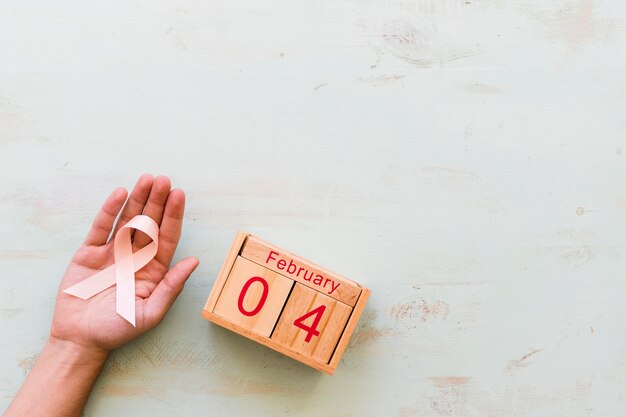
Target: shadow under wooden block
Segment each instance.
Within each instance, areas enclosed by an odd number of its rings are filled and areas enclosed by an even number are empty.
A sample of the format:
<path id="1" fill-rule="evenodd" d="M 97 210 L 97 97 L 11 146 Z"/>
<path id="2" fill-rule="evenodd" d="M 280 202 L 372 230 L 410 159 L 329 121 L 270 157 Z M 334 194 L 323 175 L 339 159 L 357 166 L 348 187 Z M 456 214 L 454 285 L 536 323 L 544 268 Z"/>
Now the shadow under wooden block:
<path id="1" fill-rule="evenodd" d="M 328 363 L 343 332 L 352 311 L 351 307 L 343 303 L 296 282 L 271 338 L 294 351 L 323 363 Z"/>
<path id="2" fill-rule="evenodd" d="M 269 337 L 272 332 L 294 283 L 295 282 L 255 263 L 241 257 L 237 257 L 216 303 L 214 313 L 236 324 L 246 328 L 260 335 Z"/>

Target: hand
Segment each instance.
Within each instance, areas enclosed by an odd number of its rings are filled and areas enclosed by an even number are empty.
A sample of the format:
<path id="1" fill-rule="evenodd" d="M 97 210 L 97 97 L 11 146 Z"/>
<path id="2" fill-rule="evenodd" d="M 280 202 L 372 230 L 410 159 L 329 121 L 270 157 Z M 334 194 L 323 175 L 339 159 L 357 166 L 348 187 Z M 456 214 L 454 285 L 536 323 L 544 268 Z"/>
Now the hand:
<path id="1" fill-rule="evenodd" d="M 109 352 L 156 326 L 163 318 L 181 291 L 187 279 L 199 263 L 195 257 L 183 259 L 170 269 L 169 267 L 180 237 L 184 212 L 185 196 L 181 190 L 170 190 L 170 179 L 144 175 L 138 181 L 129 198 L 126 189 L 118 188 L 105 201 L 83 243 L 72 259 L 60 286 L 50 336 L 35 365 L 4 415 L 6 417 L 23 417 L 37 415 L 55 417 L 80 416 L 88 396 Z M 84 301 L 61 291 L 114 263 L 113 238 L 117 230 L 135 216 L 142 213 L 151 217 L 160 226 L 158 251 L 154 259 L 136 273 L 136 328 L 116 313 L 115 287 L 110 288 Z M 150 242 L 149 237 L 137 230 L 133 236 L 133 249 L 138 250 Z M 115 218 L 122 211 L 114 231 Z"/>
<path id="2" fill-rule="evenodd" d="M 161 176 L 154 178 L 150 175 L 143 175 L 139 179 L 125 205 L 128 193 L 123 187 L 114 190 L 100 209 L 84 242 L 73 257 L 60 285 L 50 336 L 55 342 L 66 342 L 88 351 L 107 353 L 155 327 L 163 318 L 181 291 L 187 279 L 199 263 L 198 258 L 190 257 L 182 260 L 170 269 L 169 266 L 180 238 L 185 204 L 185 196 L 181 189 L 170 190 L 171 184 L 169 178 Z M 113 238 L 120 227 L 139 214 L 149 215 L 159 226 L 159 245 L 156 257 L 136 273 L 136 328 L 116 313 L 115 287 L 111 287 L 87 300 L 83 300 L 61 292 L 67 288 L 114 263 L 113 248 Z M 133 252 L 150 243 L 150 238 L 142 232 L 135 231 L 133 238 Z M 111 236 L 115 220 L 121 209 L 121 215 Z"/>

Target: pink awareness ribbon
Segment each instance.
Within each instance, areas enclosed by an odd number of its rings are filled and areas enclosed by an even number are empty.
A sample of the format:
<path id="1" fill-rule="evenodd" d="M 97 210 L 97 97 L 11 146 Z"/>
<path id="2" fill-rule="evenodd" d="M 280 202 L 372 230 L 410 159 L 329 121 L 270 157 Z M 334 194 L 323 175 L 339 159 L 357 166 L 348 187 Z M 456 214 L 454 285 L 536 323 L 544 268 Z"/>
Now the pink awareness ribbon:
<path id="1" fill-rule="evenodd" d="M 86 300 L 116 284 L 116 312 L 135 327 L 135 272 L 139 270 L 154 258 L 157 252 L 159 228 L 153 219 L 145 215 L 137 215 L 118 230 L 114 240 L 114 264 L 64 290 L 64 292 L 82 299 Z M 133 254 L 132 250 L 131 229 L 139 230 L 147 234 L 153 241 Z"/>

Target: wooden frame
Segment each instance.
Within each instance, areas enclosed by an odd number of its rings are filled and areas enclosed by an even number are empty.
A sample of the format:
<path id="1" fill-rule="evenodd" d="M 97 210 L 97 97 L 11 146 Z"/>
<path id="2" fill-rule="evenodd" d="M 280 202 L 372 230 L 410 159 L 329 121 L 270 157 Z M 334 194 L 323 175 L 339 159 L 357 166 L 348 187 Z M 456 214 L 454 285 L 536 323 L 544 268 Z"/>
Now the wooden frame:
<path id="1" fill-rule="evenodd" d="M 354 282 L 344 278 L 304 259 L 265 242 L 245 232 L 238 232 L 218 275 L 202 312 L 202 317 L 214 323 L 255 341 L 327 374 L 332 375 L 336 369 L 347 346 L 370 295 L 371 291 Z M 358 288 L 358 292 L 354 292 L 354 288 L 350 289 L 350 300 L 354 302 L 352 311 L 328 363 L 319 362 L 275 341 L 269 337 L 261 336 L 248 329 L 238 325 L 221 316 L 214 313 L 215 307 L 235 261 L 241 253 L 249 237 L 254 239 L 255 244 L 260 242 L 267 247 L 289 256 L 301 263 L 318 269 L 347 285 Z M 338 293 L 336 299 L 346 296 Z"/>

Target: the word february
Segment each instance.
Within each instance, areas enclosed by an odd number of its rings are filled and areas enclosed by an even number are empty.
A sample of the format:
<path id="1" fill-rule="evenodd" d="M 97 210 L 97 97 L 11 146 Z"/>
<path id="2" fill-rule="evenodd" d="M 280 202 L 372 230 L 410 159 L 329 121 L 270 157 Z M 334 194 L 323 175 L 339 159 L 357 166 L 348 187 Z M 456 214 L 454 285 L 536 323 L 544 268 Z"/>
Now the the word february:
<path id="1" fill-rule="evenodd" d="M 280 258 L 280 254 L 274 250 L 270 251 L 266 260 L 266 264 L 270 264 L 273 260 L 277 269 L 284 271 L 293 276 L 301 278 L 305 281 L 307 281 L 326 289 L 329 295 L 333 293 L 339 287 L 340 283 L 336 282 L 332 279 L 323 276 L 300 266 L 291 259 L 287 263 L 287 259 Z"/>

